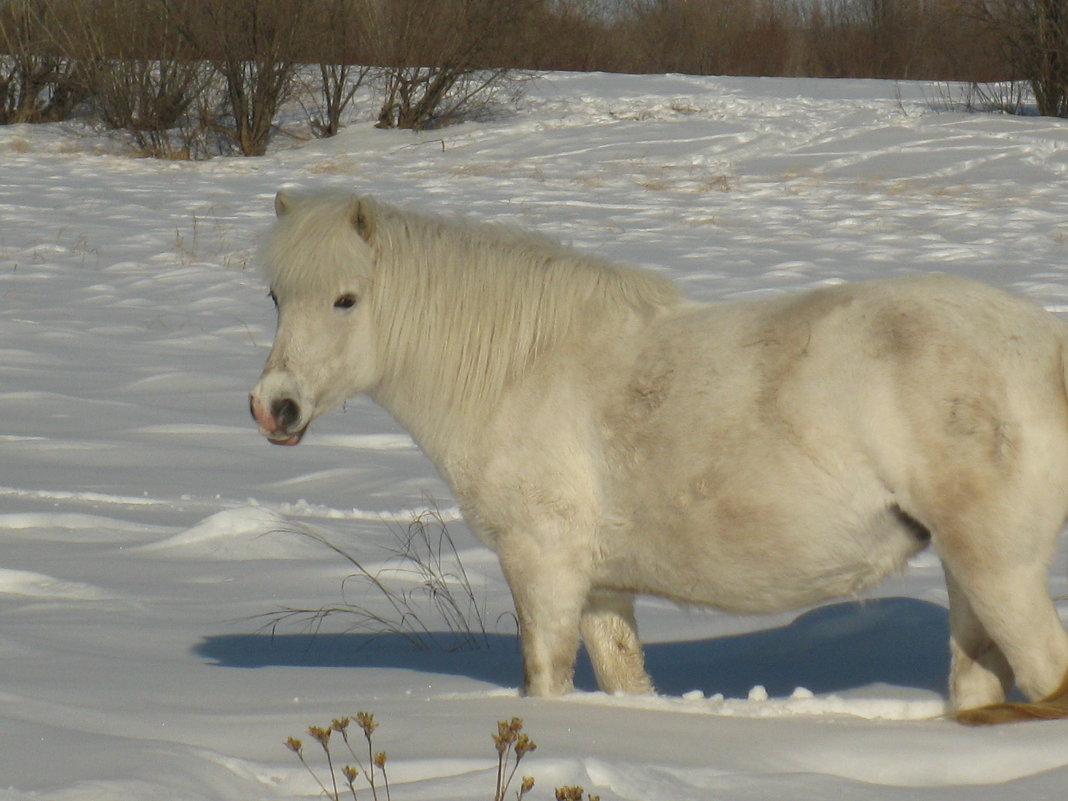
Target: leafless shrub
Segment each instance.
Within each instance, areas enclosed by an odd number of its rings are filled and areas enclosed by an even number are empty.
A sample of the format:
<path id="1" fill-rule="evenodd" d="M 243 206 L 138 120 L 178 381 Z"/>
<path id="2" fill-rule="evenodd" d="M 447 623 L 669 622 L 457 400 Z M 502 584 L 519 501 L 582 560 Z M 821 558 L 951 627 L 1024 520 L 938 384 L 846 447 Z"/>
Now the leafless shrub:
<path id="1" fill-rule="evenodd" d="M 182 35 L 193 57 L 210 63 L 222 81 L 223 107 L 214 111 L 204 105 L 205 123 L 229 140 L 237 151 L 246 156 L 263 155 L 266 151 L 278 111 L 291 94 L 296 66 L 297 47 L 304 32 L 303 19 L 307 0 L 157 0 Z"/>
<path id="2" fill-rule="evenodd" d="M 84 94 L 76 88 L 79 84 L 75 65 L 63 59 L 37 56 L 25 52 L 12 54 L 0 55 L 0 124 L 48 122 L 66 119 Z"/>
<path id="3" fill-rule="evenodd" d="M 379 128 L 401 128 L 417 130 L 440 127 L 462 121 L 487 118 L 502 108 L 513 108 L 522 98 L 526 83 L 532 76 L 515 70 L 507 69 L 470 70 L 455 72 L 435 67 L 406 67 L 386 71 L 381 78 L 384 88 L 384 96 L 377 123 Z"/>
<path id="4" fill-rule="evenodd" d="M 969 7 L 972 15 L 986 25 L 998 39 L 1011 70 L 1010 78 L 1022 80 L 1029 84 L 1039 114 L 1045 116 L 1068 117 L 1068 7 L 1063 0 L 971 0 Z"/>
<path id="5" fill-rule="evenodd" d="M 363 0 L 322 0 L 308 10 L 316 16 L 308 22 L 309 36 L 315 36 L 316 45 L 308 48 L 311 63 L 317 65 L 317 80 L 309 82 L 310 105 L 305 106 L 312 133 L 318 137 L 329 137 L 338 134 L 344 116 L 360 88 L 368 83 L 375 71 L 371 66 L 353 64 L 359 54 L 368 51 L 368 29 Z"/>
<path id="6" fill-rule="evenodd" d="M 508 44 L 516 42 L 536 3 L 531 0 L 443 0 L 430 4 L 414 0 L 396 0 L 387 4 L 368 3 L 368 37 L 377 44 L 372 58 L 384 67 L 381 74 L 382 98 L 377 127 L 417 129 L 439 126 L 482 113 L 504 95 L 513 103 L 521 85 L 518 74 L 507 58 Z"/>
<path id="7" fill-rule="evenodd" d="M 204 110 L 212 93 L 214 74 L 210 64 L 186 57 L 188 50 L 177 28 L 155 0 L 100 0 L 71 7 L 77 32 L 64 34 L 66 52 L 78 51 L 80 62 L 87 65 L 88 105 L 92 114 L 108 127 L 128 132 L 139 154 L 170 158 L 190 158 L 207 154 Z"/>
<path id="8" fill-rule="evenodd" d="M 84 62 L 61 52 L 56 45 L 56 38 L 68 22 L 61 7 L 46 0 L 8 0 L 0 6 L 0 124 L 51 122 L 66 119 L 89 94 Z"/>
<path id="9" fill-rule="evenodd" d="M 371 68 L 321 61 L 318 65 L 318 79 L 311 93 L 314 98 L 313 105 L 306 108 L 310 128 L 316 137 L 323 138 L 335 136 L 341 129 L 344 116 L 359 89 L 367 83 L 374 72 Z"/>
<path id="10" fill-rule="evenodd" d="M 973 113 L 1003 113 L 1017 115 L 1033 113 L 1036 106 L 1025 82 L 1017 81 L 994 82 L 946 83 L 939 86 L 934 98 L 927 102 L 935 110 L 958 111 Z"/>

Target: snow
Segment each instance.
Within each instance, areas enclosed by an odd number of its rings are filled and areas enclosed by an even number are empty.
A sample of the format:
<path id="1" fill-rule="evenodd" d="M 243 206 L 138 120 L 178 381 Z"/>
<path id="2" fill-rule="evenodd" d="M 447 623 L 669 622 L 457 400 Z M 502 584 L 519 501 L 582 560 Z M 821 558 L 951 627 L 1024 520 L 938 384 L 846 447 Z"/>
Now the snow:
<path id="1" fill-rule="evenodd" d="M 1068 127 L 1062 121 L 938 112 L 940 87 L 916 83 L 561 74 L 536 80 L 521 109 L 492 120 L 418 134 L 378 131 L 363 120 L 329 141 L 284 141 L 265 158 L 183 163 L 132 159 L 109 138 L 69 125 L 0 127 L 0 786 L 0 801 L 314 799 L 319 789 L 283 742 L 298 735 L 317 766 L 305 729 L 360 710 L 375 712 L 397 801 L 471 801 L 493 797 L 496 721 L 519 715 L 539 748 L 521 766 L 538 781 L 529 798 L 551 798 L 553 786 L 579 785 L 610 800 L 765 799 L 1061 799 L 1068 776 L 1068 723 L 1051 722 L 975 731 L 945 721 L 946 598 L 937 561 L 930 553 L 868 597 L 766 618 L 737 617 L 644 599 L 638 611 L 658 698 L 613 697 L 598 693 L 583 660 L 576 694 L 560 700 L 524 699 L 515 690 L 521 674 L 509 597 L 495 560 L 464 528 L 447 489 L 408 437 L 383 411 L 361 397 L 318 422 L 300 448 L 270 448 L 257 434 L 246 403 L 273 334 L 273 310 L 255 268 L 255 250 L 272 217 L 272 196 L 278 188 L 347 188 L 416 207 L 521 224 L 608 257 L 647 264 L 677 279 L 696 300 L 749 297 L 915 270 L 942 270 L 979 278 L 1067 313 Z M 434 511 L 447 523 L 487 625 L 484 650 L 414 649 L 401 638 L 351 630 L 350 616 L 279 618 L 282 612 L 383 601 L 322 538 L 411 589 L 392 552 L 408 521 Z M 1055 596 L 1068 598 L 1063 544 L 1050 579 Z M 420 613 L 432 632 L 446 627 L 427 603 Z"/>

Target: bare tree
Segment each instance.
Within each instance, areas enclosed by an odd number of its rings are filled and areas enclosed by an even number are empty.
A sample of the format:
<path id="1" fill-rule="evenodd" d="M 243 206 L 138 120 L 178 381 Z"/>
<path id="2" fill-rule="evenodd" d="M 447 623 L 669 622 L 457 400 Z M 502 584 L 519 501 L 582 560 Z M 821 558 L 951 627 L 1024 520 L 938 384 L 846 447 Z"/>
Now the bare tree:
<path id="1" fill-rule="evenodd" d="M 188 49 L 178 29 L 168 15 L 160 15 L 157 0 L 98 0 L 94 3 L 76 3 L 71 6 L 75 24 L 64 36 L 67 51 L 81 51 L 90 90 L 89 107 L 108 128 L 127 130 L 139 151 L 147 156 L 188 158 L 204 153 L 200 108 L 210 93 L 213 76 L 211 65 L 201 60 L 188 58 Z"/>
<path id="2" fill-rule="evenodd" d="M 0 124 L 50 122 L 65 119 L 89 94 L 83 61 L 62 53 L 56 46 L 56 36 L 68 22 L 60 12 L 62 7 L 48 0 L 8 0 L 0 6 Z"/>
<path id="3" fill-rule="evenodd" d="M 309 34 L 314 37 L 314 47 L 310 41 L 306 45 L 318 66 L 318 80 L 314 92 L 314 110 L 309 116 L 313 134 L 322 137 L 334 136 L 340 131 L 343 116 L 353 100 L 357 91 L 370 79 L 375 70 L 368 64 L 356 64 L 361 55 L 369 52 L 370 46 L 364 0 L 322 0 L 313 8 L 317 15 L 310 25 Z"/>
<path id="4" fill-rule="evenodd" d="M 251 156 L 263 155 L 266 151 L 277 113 L 292 91 L 299 45 L 304 34 L 304 13 L 308 0 L 192 0 L 180 3 L 176 0 L 158 0 L 176 24 L 196 56 L 210 62 L 220 76 L 224 86 L 225 110 L 219 117 L 210 121 L 216 130 L 227 137 L 241 154 Z"/>
<path id="5" fill-rule="evenodd" d="M 1063 0 L 972 0 L 971 12 L 992 30 L 999 39 L 1012 72 L 1009 78 L 1026 81 L 1030 85 L 1040 114 L 1045 116 L 1068 117 L 1068 8 Z"/>
<path id="6" fill-rule="evenodd" d="M 515 92 L 517 73 L 509 64 L 508 47 L 518 41 L 529 14 L 541 4 L 535 0 L 438 0 L 432 4 L 415 0 L 390 0 L 386 2 L 371 1 L 367 5 L 369 39 L 374 43 L 373 56 L 376 62 L 383 65 L 383 100 L 377 123 L 379 127 L 419 129 L 448 123 L 489 107 L 501 91 Z"/>

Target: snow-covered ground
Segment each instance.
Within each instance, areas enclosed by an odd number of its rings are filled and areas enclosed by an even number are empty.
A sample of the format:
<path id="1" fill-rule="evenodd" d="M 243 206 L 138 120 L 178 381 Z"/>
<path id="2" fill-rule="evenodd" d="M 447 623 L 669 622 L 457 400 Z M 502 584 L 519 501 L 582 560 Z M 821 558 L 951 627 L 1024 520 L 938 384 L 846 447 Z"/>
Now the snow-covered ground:
<path id="1" fill-rule="evenodd" d="M 937 563 L 929 554 L 871 596 L 770 618 L 742 618 L 644 600 L 638 614 L 660 698 L 626 699 L 595 693 L 587 666 L 580 667 L 580 693 L 558 701 L 519 698 L 520 668 L 508 595 L 495 560 L 462 527 L 447 489 L 401 429 L 364 398 L 319 421 L 300 448 L 269 448 L 248 417 L 246 397 L 273 337 L 273 310 L 253 264 L 256 245 L 271 221 L 277 188 L 350 188 L 416 207 L 522 224 L 604 255 L 665 270 L 701 301 L 753 296 L 918 269 L 970 274 L 1068 314 L 1068 123 L 932 111 L 937 87 L 883 82 L 555 75 L 538 80 L 518 114 L 421 134 L 379 131 L 361 122 L 331 141 L 284 142 L 268 157 L 189 164 L 130 159 L 106 139 L 62 126 L 0 128 L 0 801 L 95 801 L 312 798 L 320 791 L 283 741 L 303 736 L 309 760 L 321 766 L 305 727 L 365 709 L 376 714 L 396 801 L 474 801 L 493 797 L 496 721 L 519 715 L 539 747 L 521 766 L 538 781 L 528 799 L 551 799 L 556 785 L 581 785 L 605 800 L 676 801 L 719 799 L 1061 799 L 1068 779 L 1068 722 L 971 731 L 940 718 L 947 660 L 945 594 Z M 348 631 L 353 617 L 329 616 L 317 633 L 296 619 L 268 625 L 283 610 L 382 601 L 346 560 L 307 533 L 327 539 L 375 570 L 411 517 L 432 506 L 446 519 L 486 621 L 488 649 L 415 651 L 399 639 Z M 1052 572 L 1054 594 L 1068 596 L 1063 547 Z M 447 628 L 428 604 L 417 608 L 430 629 Z"/>

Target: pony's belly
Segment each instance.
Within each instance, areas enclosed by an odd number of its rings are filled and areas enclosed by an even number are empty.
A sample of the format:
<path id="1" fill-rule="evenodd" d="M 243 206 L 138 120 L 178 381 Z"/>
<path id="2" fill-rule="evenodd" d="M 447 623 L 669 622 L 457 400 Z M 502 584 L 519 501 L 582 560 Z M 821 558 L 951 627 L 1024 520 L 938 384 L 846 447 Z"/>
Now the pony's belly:
<path id="1" fill-rule="evenodd" d="M 890 510 L 875 514 L 863 526 L 808 529 L 801 520 L 796 528 L 778 531 L 764 531 L 757 537 L 726 534 L 706 525 L 702 535 L 646 540 L 636 547 L 630 545 L 626 559 L 608 558 L 599 583 L 618 589 L 665 597 L 681 603 L 709 606 L 737 613 L 755 614 L 780 612 L 844 596 L 851 596 L 906 567 L 909 558 L 927 546 L 927 540 Z"/>
<path id="2" fill-rule="evenodd" d="M 687 596 L 674 599 L 684 603 L 709 606 L 741 614 L 763 614 L 787 611 L 815 604 L 836 598 L 853 596 L 902 569 L 907 562 L 908 554 L 893 554 L 885 558 L 857 564 L 836 564 L 790 565 L 786 571 L 769 570 L 764 576 L 754 576 L 747 586 L 740 587 L 732 580 L 717 581 L 714 576 L 711 580 L 695 584 Z"/>

